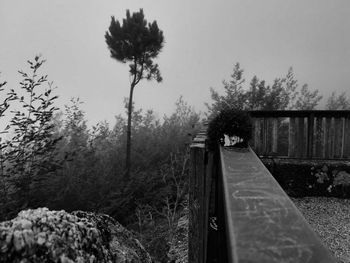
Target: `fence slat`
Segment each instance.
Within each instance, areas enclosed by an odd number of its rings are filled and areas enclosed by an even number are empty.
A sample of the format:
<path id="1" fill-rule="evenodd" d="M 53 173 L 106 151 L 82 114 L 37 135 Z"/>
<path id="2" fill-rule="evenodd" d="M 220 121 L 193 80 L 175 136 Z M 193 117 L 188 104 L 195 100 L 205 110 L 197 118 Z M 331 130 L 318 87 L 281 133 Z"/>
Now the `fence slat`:
<path id="1" fill-rule="evenodd" d="M 253 118 L 254 127 L 252 144 L 256 153 L 263 156 L 277 156 L 295 158 L 308 158 L 345 159 L 350 158 L 350 111 L 250 111 Z"/>
<path id="2" fill-rule="evenodd" d="M 189 262 L 194 263 L 203 263 L 204 257 L 204 233 L 203 231 L 205 223 L 205 218 L 206 213 L 204 205 L 205 201 L 204 195 L 205 193 L 205 180 L 204 182 L 205 174 L 205 154 L 204 139 L 202 143 L 198 143 L 191 145 L 191 174 L 189 184 L 189 189 L 192 189 L 189 193 L 189 208 L 190 213 L 189 220 L 189 251 L 188 256 Z"/>
<path id="3" fill-rule="evenodd" d="M 269 119 L 265 118 L 263 120 L 263 127 L 262 131 L 263 137 L 263 154 L 267 155 L 268 153 L 268 120 Z"/>
<path id="4" fill-rule="evenodd" d="M 272 152 L 275 154 L 277 154 L 278 148 L 278 120 L 277 118 L 273 118 L 272 121 Z"/>
<path id="5" fill-rule="evenodd" d="M 305 126 L 304 119 L 303 117 L 299 117 L 298 119 L 297 117 L 297 127 L 296 142 L 296 146 L 297 150 L 296 157 L 302 158 L 306 156 L 306 146 L 305 148 L 306 143 L 305 134 Z"/>
<path id="6" fill-rule="evenodd" d="M 345 128 L 344 129 L 347 133 L 348 134 L 344 136 L 344 142 L 343 157 L 346 158 L 350 158 L 350 138 L 349 134 L 350 128 L 350 117 L 346 117 L 348 118 L 345 118 L 345 125 L 344 123 Z"/>
<path id="7" fill-rule="evenodd" d="M 317 117 L 315 123 L 315 152 L 314 156 L 317 157 L 323 158 L 324 156 L 324 140 L 323 117 Z"/>
<path id="8" fill-rule="evenodd" d="M 307 119 L 307 156 L 308 158 L 312 158 L 313 157 L 314 149 L 314 114 L 311 114 Z"/>
<path id="9" fill-rule="evenodd" d="M 342 156 L 342 148 L 343 130 L 343 118 L 334 118 L 334 153 L 333 157 L 336 158 L 341 158 Z"/>
<path id="10" fill-rule="evenodd" d="M 342 118 L 342 137 L 341 152 L 341 158 L 344 158 L 345 142 L 346 127 L 345 123 L 346 125 L 346 118 Z"/>
<path id="11" fill-rule="evenodd" d="M 331 124 L 332 120 L 331 117 L 327 117 L 326 119 L 325 117 L 324 136 L 324 146 L 325 144 L 324 152 L 324 156 L 325 158 L 329 158 L 331 157 L 332 145 L 332 141 Z"/>
<path id="12" fill-rule="evenodd" d="M 262 134 L 261 125 L 261 118 L 258 118 L 254 120 L 254 149 L 258 155 L 262 153 L 262 147 L 261 132 Z"/>
<path id="13" fill-rule="evenodd" d="M 266 143 L 265 154 L 267 155 L 271 155 L 272 153 L 272 145 L 273 141 L 272 136 L 272 118 L 266 118 L 265 121 L 265 133 Z"/>
<path id="14" fill-rule="evenodd" d="M 208 224 L 210 200 L 210 194 L 212 183 L 212 177 L 214 166 L 214 156 L 213 152 L 208 152 L 207 154 L 207 158 L 204 158 L 207 160 L 205 177 L 204 178 L 204 195 L 203 202 L 204 212 L 203 217 L 204 215 L 203 230 L 202 230 L 204 234 L 203 249 L 203 254 L 204 262 L 207 262 L 206 256 L 207 258 L 208 237 Z"/>
<path id="15" fill-rule="evenodd" d="M 289 138 L 288 153 L 288 157 L 295 157 L 295 148 L 296 144 L 295 139 L 296 123 L 296 119 L 295 117 L 291 117 L 289 120 Z"/>

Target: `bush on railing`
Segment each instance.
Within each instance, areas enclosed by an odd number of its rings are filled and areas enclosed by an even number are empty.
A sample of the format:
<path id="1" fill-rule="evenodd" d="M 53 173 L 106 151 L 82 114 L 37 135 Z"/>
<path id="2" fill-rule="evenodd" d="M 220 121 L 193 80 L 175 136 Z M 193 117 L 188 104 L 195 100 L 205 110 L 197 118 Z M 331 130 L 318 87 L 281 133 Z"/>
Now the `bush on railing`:
<path id="1" fill-rule="evenodd" d="M 252 136 L 252 124 L 251 119 L 248 112 L 235 110 L 231 109 L 223 110 L 215 117 L 210 122 L 208 128 L 208 145 L 210 150 L 214 150 L 218 143 L 222 145 L 228 146 L 243 147 L 248 147 L 248 142 Z"/>

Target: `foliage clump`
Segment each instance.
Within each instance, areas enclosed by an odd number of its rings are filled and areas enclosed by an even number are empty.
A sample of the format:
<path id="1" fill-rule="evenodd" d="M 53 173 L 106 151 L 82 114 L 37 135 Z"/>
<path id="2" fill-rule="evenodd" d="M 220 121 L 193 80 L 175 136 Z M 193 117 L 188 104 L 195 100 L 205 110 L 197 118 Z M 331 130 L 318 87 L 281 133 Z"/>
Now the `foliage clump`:
<path id="1" fill-rule="evenodd" d="M 29 60 L 30 72 L 18 71 L 23 79 L 18 90 L 11 89 L 7 93 L 0 107 L 0 117 L 4 116 L 10 109 L 10 120 L 3 133 L 8 133 L 8 138 L 0 138 L 0 184 L 1 188 L 0 197 L 0 218 L 4 216 L 8 217 L 19 210 L 38 205 L 48 198 L 52 193 L 53 185 L 46 184 L 51 176 L 61 167 L 62 163 L 57 157 L 57 145 L 62 138 L 54 132 L 53 116 L 57 113 L 58 109 L 54 104 L 58 96 L 53 95 L 54 88 L 52 82 L 48 82 L 47 75 L 39 75 L 39 71 L 44 61 L 38 55 L 33 60 Z M 42 87 L 44 83 L 48 84 L 47 88 Z M 3 82 L 0 87 L 5 86 Z M 4 91 L 3 87 L 0 91 Z"/>
<path id="2" fill-rule="evenodd" d="M 211 150 L 215 149 L 218 143 L 224 146 L 225 135 L 229 137 L 238 137 L 238 143 L 234 146 L 239 147 L 248 147 L 248 142 L 251 138 L 252 134 L 252 126 L 251 119 L 248 112 L 231 109 L 224 109 L 212 120 L 210 121 L 208 129 L 208 136 L 209 140 L 208 145 Z"/>
<path id="3" fill-rule="evenodd" d="M 313 189 L 320 195 L 328 195 L 340 197 L 350 197 L 350 174 L 344 170 L 341 170 L 337 167 L 331 167 L 328 165 L 323 165 L 322 168 L 318 168 L 312 167 L 311 170 L 311 175 L 314 175 L 316 179 L 315 183 L 308 185 Z"/>
<path id="4" fill-rule="evenodd" d="M 266 166 L 289 196 L 297 197 L 312 196 L 329 196 L 342 198 L 346 198 L 350 197 L 350 178 L 349 167 L 341 161 L 337 162 L 326 162 L 322 163 L 308 160 L 303 161 L 283 160 L 274 160 L 265 158 L 263 161 Z"/>

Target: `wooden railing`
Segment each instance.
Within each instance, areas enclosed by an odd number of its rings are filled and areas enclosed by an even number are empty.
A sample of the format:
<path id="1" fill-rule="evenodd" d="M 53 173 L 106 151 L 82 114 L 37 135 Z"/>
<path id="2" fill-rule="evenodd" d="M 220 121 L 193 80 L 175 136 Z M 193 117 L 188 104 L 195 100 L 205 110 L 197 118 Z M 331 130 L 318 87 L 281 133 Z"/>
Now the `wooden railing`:
<path id="1" fill-rule="evenodd" d="M 189 181 L 189 202 L 191 207 L 190 212 L 189 241 L 189 249 L 188 262 L 202 263 L 207 262 L 207 252 L 209 208 L 210 188 L 212 184 L 213 175 L 212 166 L 213 165 L 212 154 L 210 154 L 210 163 L 209 160 L 209 154 L 206 148 L 206 126 L 204 126 L 194 139 L 191 145 L 190 160 L 191 158 L 191 177 Z"/>
<path id="2" fill-rule="evenodd" d="M 214 152 L 207 150 L 205 126 L 194 140 L 191 146 L 191 171 L 189 187 L 189 242 L 188 263 L 195 263 L 225 262 L 234 263 L 255 262 L 259 263 L 284 262 L 307 263 L 335 263 L 336 261 L 311 228 L 295 206 L 260 160 L 250 148 L 244 149 L 237 149 L 220 147 Z M 216 218 L 216 229 L 209 225 L 209 216 Z"/>
<path id="3" fill-rule="evenodd" d="M 350 111 L 323 111 L 250 111 L 253 122 L 253 136 L 250 145 L 259 156 L 275 156 L 293 158 L 328 159 L 350 159 Z"/>

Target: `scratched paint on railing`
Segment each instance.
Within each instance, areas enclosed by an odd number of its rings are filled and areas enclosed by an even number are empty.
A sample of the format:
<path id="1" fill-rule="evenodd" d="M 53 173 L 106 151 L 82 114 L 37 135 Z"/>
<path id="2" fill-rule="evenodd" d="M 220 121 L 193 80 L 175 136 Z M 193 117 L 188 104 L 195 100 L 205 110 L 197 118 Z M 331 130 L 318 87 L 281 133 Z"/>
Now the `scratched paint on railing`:
<path id="1" fill-rule="evenodd" d="M 323 245 L 318 237 L 313 231 L 289 198 L 257 157 L 252 150 L 244 152 L 221 147 L 220 151 L 221 159 L 226 216 L 228 235 L 229 248 L 233 262 L 238 263 L 258 262 L 263 263 L 285 262 L 302 263 L 329 263 L 336 262 L 330 253 Z"/>

